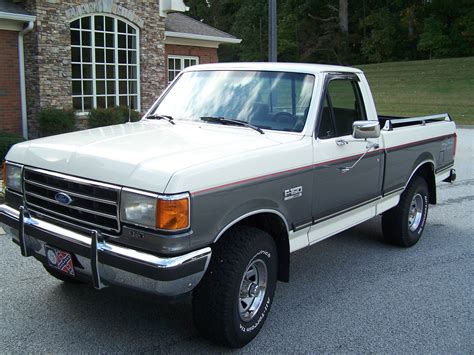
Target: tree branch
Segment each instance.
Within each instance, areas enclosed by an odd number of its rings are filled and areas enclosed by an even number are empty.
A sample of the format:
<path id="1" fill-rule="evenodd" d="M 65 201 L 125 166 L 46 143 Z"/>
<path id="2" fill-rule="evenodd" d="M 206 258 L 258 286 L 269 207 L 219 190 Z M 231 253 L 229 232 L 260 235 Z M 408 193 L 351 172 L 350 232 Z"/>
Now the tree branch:
<path id="1" fill-rule="evenodd" d="M 327 18 L 323 18 L 316 16 L 313 15 L 309 13 L 308 16 L 313 19 L 319 21 L 323 22 L 327 22 L 331 21 L 338 20 L 338 17 L 335 16 Z"/>

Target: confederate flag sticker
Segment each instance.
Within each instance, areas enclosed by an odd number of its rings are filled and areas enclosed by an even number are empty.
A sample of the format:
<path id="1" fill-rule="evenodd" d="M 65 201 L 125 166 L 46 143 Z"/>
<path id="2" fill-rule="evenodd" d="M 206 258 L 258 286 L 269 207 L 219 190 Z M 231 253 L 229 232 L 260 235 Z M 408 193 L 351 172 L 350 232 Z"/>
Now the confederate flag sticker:
<path id="1" fill-rule="evenodd" d="M 62 250 L 49 246 L 45 245 L 45 251 L 49 266 L 71 276 L 75 276 L 75 273 L 71 254 Z"/>

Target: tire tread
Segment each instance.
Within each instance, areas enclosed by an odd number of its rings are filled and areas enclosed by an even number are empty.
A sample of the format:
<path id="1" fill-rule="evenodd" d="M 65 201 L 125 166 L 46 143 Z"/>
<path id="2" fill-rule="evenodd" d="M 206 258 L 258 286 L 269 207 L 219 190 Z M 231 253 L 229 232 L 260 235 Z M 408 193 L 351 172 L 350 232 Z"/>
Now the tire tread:
<path id="1" fill-rule="evenodd" d="M 269 238 L 273 244 L 273 238 L 262 230 L 247 226 L 241 226 L 228 231 L 225 240 L 215 244 L 208 271 L 193 293 L 193 316 L 196 327 L 203 336 L 216 343 L 227 346 L 238 348 L 248 343 L 235 338 L 228 321 L 233 316 L 228 313 L 233 312 L 233 288 L 229 286 L 229 282 L 240 282 L 241 275 L 239 268 L 253 250 L 256 243 L 267 243 Z"/>
<path id="2" fill-rule="evenodd" d="M 410 204 L 414 194 L 422 185 L 428 192 L 426 180 L 419 176 L 415 176 L 401 196 L 398 205 L 382 214 L 382 228 L 384 237 L 387 242 L 402 247 L 409 247 L 415 245 L 418 239 L 414 240 L 410 237 L 405 218 L 406 209 Z M 428 214 L 428 211 L 424 212 Z"/>

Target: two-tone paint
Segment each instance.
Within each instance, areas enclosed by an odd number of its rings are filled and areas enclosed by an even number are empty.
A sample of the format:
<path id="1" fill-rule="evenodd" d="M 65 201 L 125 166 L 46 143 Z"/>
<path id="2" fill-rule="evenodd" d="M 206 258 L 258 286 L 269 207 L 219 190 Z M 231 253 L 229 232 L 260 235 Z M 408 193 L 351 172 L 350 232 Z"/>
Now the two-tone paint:
<path id="1" fill-rule="evenodd" d="M 315 75 L 315 85 L 305 127 L 301 133 L 281 132 L 266 130 L 264 135 L 244 127 L 225 126 L 176 120 L 175 126 L 166 121 L 143 120 L 139 122 L 72 133 L 18 144 L 8 153 L 7 160 L 28 166 L 134 189 L 163 194 L 189 192 L 191 197 L 191 228 L 183 233 L 165 234 L 145 229 L 137 233 L 135 228 L 124 224 L 119 233 L 109 235 L 116 243 L 162 255 L 177 255 L 211 245 L 221 238 L 230 227 L 259 215 L 269 216 L 272 223 L 277 222 L 280 233 L 279 250 L 287 261 L 289 253 L 315 243 L 394 207 L 411 178 L 420 169 L 431 169 L 433 181 L 446 178 L 454 161 L 455 125 L 446 116 L 446 120 L 382 130 L 380 137 L 368 140 L 379 147 L 369 151 L 349 172 L 343 172 L 344 168 L 353 165 L 367 151 L 367 142 L 347 136 L 330 139 L 318 139 L 318 128 L 321 112 L 321 98 L 325 92 L 329 77 L 347 75 L 357 79 L 368 120 L 379 120 L 367 81 L 359 69 L 345 67 L 280 63 L 243 64 L 219 64 L 193 67 L 185 70 L 266 70 L 305 73 Z M 298 196 L 289 199 L 285 198 L 291 188 L 298 192 Z M 345 139 L 350 143 L 343 145 L 337 144 L 337 139 Z"/>

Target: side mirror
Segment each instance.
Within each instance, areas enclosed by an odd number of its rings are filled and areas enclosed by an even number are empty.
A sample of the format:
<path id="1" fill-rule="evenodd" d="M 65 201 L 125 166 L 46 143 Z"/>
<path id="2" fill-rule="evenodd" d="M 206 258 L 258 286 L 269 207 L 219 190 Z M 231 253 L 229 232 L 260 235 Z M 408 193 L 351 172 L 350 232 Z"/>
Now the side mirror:
<path id="1" fill-rule="evenodd" d="M 354 139 L 359 139 L 378 138 L 380 135 L 380 123 L 377 121 L 357 121 L 353 122 L 353 131 L 352 135 Z"/>

